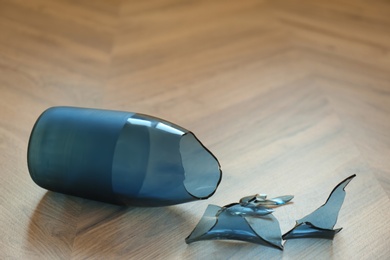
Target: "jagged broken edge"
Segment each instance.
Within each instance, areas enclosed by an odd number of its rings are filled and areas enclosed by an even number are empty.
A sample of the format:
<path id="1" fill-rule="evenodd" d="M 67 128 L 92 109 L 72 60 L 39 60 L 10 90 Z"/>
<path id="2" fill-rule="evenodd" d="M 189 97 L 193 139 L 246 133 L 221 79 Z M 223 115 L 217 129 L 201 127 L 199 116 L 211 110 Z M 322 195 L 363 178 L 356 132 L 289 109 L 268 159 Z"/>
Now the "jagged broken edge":
<path id="1" fill-rule="evenodd" d="M 326 228 L 318 227 L 307 221 L 299 223 L 299 219 L 293 228 L 289 231 L 285 233 L 282 237 L 285 240 L 289 239 L 304 238 L 314 238 L 312 237 L 321 238 L 332 239 L 337 233 L 341 231 L 342 228 L 336 229 L 330 228 Z M 356 177 L 356 174 L 353 174 L 342 181 L 335 187 L 333 189 L 325 203 L 321 206 L 311 213 L 300 219 L 304 219 L 311 215 L 318 210 L 326 205 L 334 192 L 342 185 L 345 183 L 343 190 L 345 193 L 345 188 L 349 183 L 352 179 Z M 306 234 L 300 233 L 302 234 L 294 234 L 295 230 L 302 228 L 303 227 L 307 227 L 308 229 L 314 231 Z M 339 212 L 338 210 L 336 218 L 336 223 L 338 216 Z"/>
<path id="2" fill-rule="evenodd" d="M 184 241 L 188 244 L 203 240 L 213 240 L 213 238 L 209 238 L 205 239 L 201 238 L 210 231 L 216 226 L 219 221 L 218 217 L 221 209 L 227 206 L 222 207 L 215 205 L 210 204 L 206 209 L 202 217 L 196 226 L 190 234 Z M 263 245 L 265 246 L 269 246 L 283 250 L 283 242 L 280 236 L 281 244 L 275 244 L 261 236 L 250 223 L 246 217 L 241 216 L 247 224 L 248 226 L 253 232 L 260 239 L 261 243 L 245 240 L 241 240 L 243 241 L 250 242 Z M 207 214 L 212 208 L 216 214 L 212 216 Z M 225 238 L 217 235 L 214 239 L 225 239 L 229 240 L 229 238 Z M 273 215 L 273 220 L 276 221 L 278 227 L 280 231 L 279 223 L 277 219 Z M 201 230 L 204 225 L 206 225 L 205 229 Z M 217 211 L 218 207 L 220 209 Z M 209 218 L 213 218 L 212 220 Z M 204 232 L 198 232 L 202 231 Z M 271 215 L 273 214 L 268 214 Z"/>
<path id="3" fill-rule="evenodd" d="M 246 217 L 244 217 L 245 221 L 247 222 L 249 226 L 255 234 L 257 234 L 258 237 L 266 243 L 263 245 L 267 245 L 282 250 L 284 249 L 284 242 L 282 238 L 280 226 L 279 222 L 275 216 L 272 213 L 265 216 L 263 217 L 271 217 L 273 222 L 274 220 L 279 230 L 280 238 L 280 243 L 278 244 L 273 243 L 273 242 L 268 240 L 262 236 L 261 235 L 257 230 L 257 229 L 250 223 L 256 219 L 256 218 L 249 219 Z M 261 220 L 261 217 L 260 218 Z"/>

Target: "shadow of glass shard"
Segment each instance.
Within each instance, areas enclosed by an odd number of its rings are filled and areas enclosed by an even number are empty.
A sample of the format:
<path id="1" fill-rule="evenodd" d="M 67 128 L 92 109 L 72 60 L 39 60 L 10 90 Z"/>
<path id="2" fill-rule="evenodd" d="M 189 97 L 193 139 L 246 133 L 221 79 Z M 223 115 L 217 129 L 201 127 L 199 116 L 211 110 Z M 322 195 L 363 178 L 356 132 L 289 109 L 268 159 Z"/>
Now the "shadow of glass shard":
<path id="1" fill-rule="evenodd" d="M 342 228 L 337 229 L 333 229 L 337 221 L 338 215 L 345 198 L 346 193 L 345 188 L 348 184 L 356 175 L 352 175 L 344 180 L 335 187 L 328 198 L 324 205 L 319 208 L 310 214 L 296 221 L 295 227 L 283 235 L 284 240 L 290 239 L 301 238 L 316 238 L 333 239 L 334 237 Z"/>
<path id="2" fill-rule="evenodd" d="M 187 244 L 198 241 L 205 240 L 237 240 L 260 244 L 268 246 L 272 246 L 283 250 L 283 244 L 281 232 L 278 220 L 272 215 L 273 209 L 267 207 L 268 205 L 275 206 L 283 205 L 291 200 L 294 196 L 283 196 L 271 199 L 266 199 L 266 195 L 257 195 L 248 196 L 241 199 L 239 203 L 234 203 L 221 207 L 214 205 L 209 205 L 200 221 L 191 234 L 186 239 Z"/>

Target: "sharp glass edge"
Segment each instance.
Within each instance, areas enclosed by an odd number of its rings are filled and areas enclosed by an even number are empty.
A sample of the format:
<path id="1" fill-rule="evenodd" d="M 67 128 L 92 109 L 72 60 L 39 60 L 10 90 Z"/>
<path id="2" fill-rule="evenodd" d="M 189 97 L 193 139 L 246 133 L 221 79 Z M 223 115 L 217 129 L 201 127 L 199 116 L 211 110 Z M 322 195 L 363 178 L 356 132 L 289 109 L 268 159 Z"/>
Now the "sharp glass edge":
<path id="1" fill-rule="evenodd" d="M 345 197 L 345 187 L 356 175 L 354 174 L 341 182 L 333 189 L 325 204 L 310 214 L 297 221 L 295 227 L 282 236 L 278 220 L 272 215 L 273 209 L 268 207 L 276 207 L 284 205 L 293 199 L 293 195 L 285 195 L 270 199 L 264 194 L 258 194 L 244 197 L 240 199 L 239 203 L 233 203 L 221 207 L 214 205 L 209 205 L 200 221 L 192 232 L 186 239 L 186 244 L 202 240 L 210 240 L 225 239 L 238 240 L 276 247 L 283 250 L 283 241 L 288 239 L 299 238 L 319 238 L 332 239 L 343 228 L 333 229 Z M 318 222 L 318 219 L 326 219 Z M 321 218 L 317 217 L 321 214 Z"/>
<path id="2" fill-rule="evenodd" d="M 341 182 L 333 189 L 326 202 L 320 207 L 313 212 L 306 216 L 296 221 L 296 226 L 282 236 L 284 240 L 290 239 L 303 238 L 316 238 L 333 239 L 336 234 L 341 231 L 341 228 L 337 229 L 333 229 L 335 224 L 336 224 L 339 212 L 344 201 L 345 195 L 346 195 L 345 188 L 348 184 L 357 174 L 353 174 L 345 179 Z"/>
<path id="3" fill-rule="evenodd" d="M 228 240 L 239 240 L 283 249 L 283 242 L 281 238 L 279 222 L 271 213 L 263 218 L 255 218 L 250 216 L 232 215 L 226 209 L 213 205 L 209 205 L 200 221 L 190 235 L 185 240 L 187 244 L 203 240 L 219 240 L 223 239 Z"/>
<path id="4" fill-rule="evenodd" d="M 239 203 L 233 203 L 221 207 L 213 205 L 209 205 L 201 219 L 193 231 L 186 239 L 186 243 L 190 243 L 202 240 L 210 240 L 225 239 L 245 241 L 283 249 L 283 245 L 282 236 L 278 220 L 272 215 L 273 209 L 266 207 L 270 205 L 274 207 L 283 205 L 289 202 L 293 198 L 292 194 L 271 199 L 266 199 L 266 195 L 260 195 L 256 194 L 242 198 Z"/>

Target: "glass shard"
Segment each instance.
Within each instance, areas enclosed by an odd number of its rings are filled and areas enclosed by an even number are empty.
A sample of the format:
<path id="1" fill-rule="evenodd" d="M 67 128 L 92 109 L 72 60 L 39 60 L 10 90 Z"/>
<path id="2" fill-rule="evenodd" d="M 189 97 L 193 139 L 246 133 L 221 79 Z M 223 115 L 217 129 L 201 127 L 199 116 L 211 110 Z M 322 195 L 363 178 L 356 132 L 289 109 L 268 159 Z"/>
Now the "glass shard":
<path id="1" fill-rule="evenodd" d="M 319 208 L 310 214 L 296 221 L 295 227 L 283 235 L 284 240 L 290 239 L 301 238 L 318 238 L 333 239 L 335 235 L 342 229 L 333 229 L 337 221 L 338 215 L 345 198 L 345 188 L 348 184 L 356 175 L 354 174 L 344 180 L 335 187 L 332 191 L 324 205 Z"/>
<path id="2" fill-rule="evenodd" d="M 282 205 L 290 201 L 294 197 L 289 195 L 271 199 L 266 199 L 266 195 L 260 195 L 256 194 L 242 198 L 239 203 L 234 203 L 221 207 L 213 205 L 209 205 L 202 218 L 193 231 L 186 239 L 186 243 L 190 243 L 203 240 L 217 240 L 221 239 L 245 241 L 279 248 L 283 250 L 283 245 L 282 236 L 278 220 L 272 215 L 273 209 L 267 207 L 268 205 L 277 206 Z"/>
<path id="3" fill-rule="evenodd" d="M 240 201 L 241 204 L 251 203 L 256 205 L 267 206 L 278 206 L 283 205 L 287 203 L 292 200 L 294 196 L 290 195 L 286 195 L 277 197 L 276 198 L 268 199 L 266 194 L 255 194 L 257 195 L 248 196 L 241 198 Z"/>
<path id="4" fill-rule="evenodd" d="M 233 215 L 250 216 L 254 217 L 263 216 L 271 213 L 274 211 L 271 209 L 263 206 L 245 205 L 245 206 L 238 203 L 236 203 L 226 207 L 226 206 L 222 209 Z"/>
<path id="5" fill-rule="evenodd" d="M 123 205 L 150 206 L 163 206 L 187 202 L 199 199 L 206 199 L 213 195 L 220 182 L 222 174 L 219 163 L 214 155 L 202 145 L 192 132 L 174 124 L 161 119 L 146 115 L 128 112 L 81 108 L 69 107 L 54 107 L 45 111 L 38 119 L 31 133 L 28 150 L 28 166 L 31 177 L 38 185 L 49 190 L 100 201 Z"/>

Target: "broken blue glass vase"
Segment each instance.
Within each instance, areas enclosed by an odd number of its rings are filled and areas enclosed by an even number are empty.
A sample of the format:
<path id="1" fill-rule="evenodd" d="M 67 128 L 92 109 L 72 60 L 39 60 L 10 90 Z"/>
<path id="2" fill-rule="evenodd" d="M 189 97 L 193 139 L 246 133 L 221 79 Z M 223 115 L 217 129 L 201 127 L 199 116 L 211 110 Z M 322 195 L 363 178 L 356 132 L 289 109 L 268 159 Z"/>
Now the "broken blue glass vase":
<path id="1" fill-rule="evenodd" d="M 206 199 L 214 194 L 221 180 L 222 174 L 219 163 L 214 155 L 197 139 L 193 133 L 179 126 L 161 119 L 137 113 L 72 107 L 54 107 L 48 109 L 40 116 L 35 124 L 30 137 L 27 156 L 29 172 L 35 183 L 44 188 L 53 191 L 95 200 L 122 205 L 147 206 L 163 206 L 177 204 L 202 199 Z"/>

